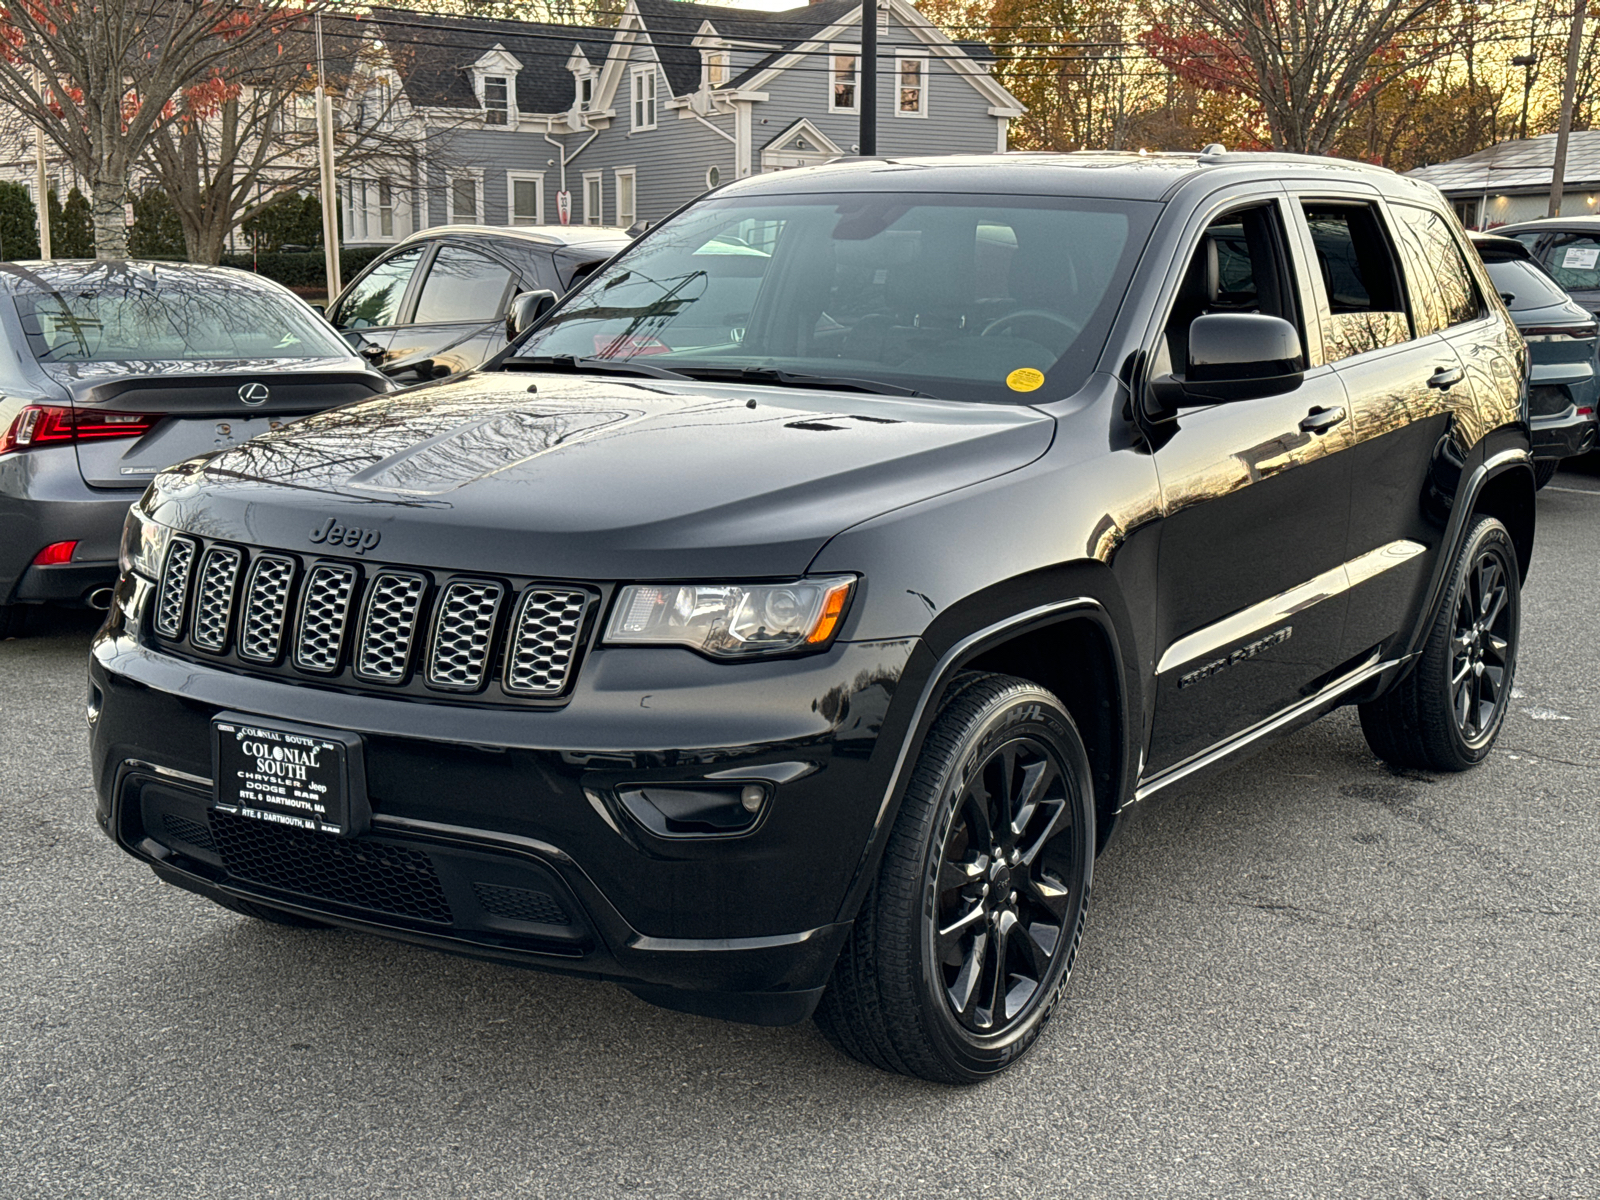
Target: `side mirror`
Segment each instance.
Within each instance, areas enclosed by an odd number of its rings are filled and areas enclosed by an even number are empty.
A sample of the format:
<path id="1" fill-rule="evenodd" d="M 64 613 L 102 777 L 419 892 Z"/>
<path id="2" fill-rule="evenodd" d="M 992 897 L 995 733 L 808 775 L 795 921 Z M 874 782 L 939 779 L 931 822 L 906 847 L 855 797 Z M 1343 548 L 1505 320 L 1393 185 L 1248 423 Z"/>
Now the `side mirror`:
<path id="1" fill-rule="evenodd" d="M 537 289 L 519 294 L 512 299 L 508 308 L 505 321 L 507 342 L 513 341 L 542 318 L 557 302 L 557 294 L 547 289 Z"/>
<path id="2" fill-rule="evenodd" d="M 1281 318 L 1259 314 L 1223 313 L 1199 316 L 1190 324 L 1188 338 L 1188 362 L 1183 379 L 1170 374 L 1151 381 L 1151 392 L 1168 412 L 1184 405 L 1205 405 L 1262 398 L 1294 391 L 1303 383 L 1305 365 L 1299 335 L 1294 326 Z"/>
<path id="3" fill-rule="evenodd" d="M 356 353 L 373 365 L 379 364 L 385 356 L 384 348 L 366 339 L 358 330 L 346 330 L 341 332 L 342 336 Z"/>

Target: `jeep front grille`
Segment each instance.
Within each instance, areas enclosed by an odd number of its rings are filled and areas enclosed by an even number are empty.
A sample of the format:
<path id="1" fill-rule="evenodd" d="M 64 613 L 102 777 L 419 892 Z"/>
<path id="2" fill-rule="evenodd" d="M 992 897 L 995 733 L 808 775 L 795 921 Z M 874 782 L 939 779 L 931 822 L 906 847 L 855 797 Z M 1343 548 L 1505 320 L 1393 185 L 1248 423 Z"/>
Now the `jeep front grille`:
<path id="1" fill-rule="evenodd" d="M 154 599 L 152 626 L 159 640 L 174 653 L 230 664 L 249 673 L 306 678 L 377 693 L 454 694 L 455 699 L 541 704 L 560 703 L 570 688 L 592 628 L 599 595 L 596 589 L 531 580 L 491 579 L 341 560 L 308 558 L 177 536 L 173 540 Z"/>
<path id="2" fill-rule="evenodd" d="M 340 664 L 351 597 L 355 587 L 356 573 L 355 568 L 342 564 L 322 564 L 312 570 L 306 584 L 294 654 L 295 664 L 303 670 L 324 674 L 335 672 Z"/>
<path id="3" fill-rule="evenodd" d="M 206 552 L 199 575 L 191 637 L 196 646 L 209 651 L 220 651 L 226 643 L 232 614 L 236 584 L 242 556 L 238 550 L 227 546 L 214 546 Z"/>
<path id="4" fill-rule="evenodd" d="M 512 624 L 511 643 L 506 658 L 504 685 L 508 692 L 532 695 L 550 695 L 562 691 L 577 648 L 586 604 L 583 593 L 532 589 L 523 596 Z"/>
<path id="5" fill-rule="evenodd" d="M 428 682 L 436 687 L 475 690 L 483 681 L 490 643 L 503 591 L 497 583 L 475 582 L 456 582 L 446 589 L 438 609 L 427 671 Z"/>
<path id="6" fill-rule="evenodd" d="M 276 661 L 281 648 L 291 586 L 295 572 L 294 562 L 281 556 L 263 555 L 256 558 L 247 582 L 237 651 L 242 658 L 255 662 L 268 663 Z"/>
<path id="7" fill-rule="evenodd" d="M 181 634 L 187 601 L 188 583 L 197 544 L 188 538 L 173 538 L 168 551 L 156 605 L 155 628 L 164 637 L 175 639 Z"/>
<path id="8" fill-rule="evenodd" d="M 355 670 L 359 677 L 384 682 L 398 682 L 403 679 L 408 665 L 418 612 L 426 581 L 420 576 L 384 572 L 377 575 L 368 591 Z"/>

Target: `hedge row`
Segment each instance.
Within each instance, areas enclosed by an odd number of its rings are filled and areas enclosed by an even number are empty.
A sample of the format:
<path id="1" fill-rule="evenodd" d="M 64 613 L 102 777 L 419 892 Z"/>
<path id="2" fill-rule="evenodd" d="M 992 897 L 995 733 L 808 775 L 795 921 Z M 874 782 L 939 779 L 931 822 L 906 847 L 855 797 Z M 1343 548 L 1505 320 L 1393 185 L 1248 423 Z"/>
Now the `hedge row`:
<path id="1" fill-rule="evenodd" d="M 322 289 L 326 283 L 325 257 L 321 250 L 307 252 L 285 252 L 224 255 L 221 261 L 222 265 L 247 270 L 254 270 L 264 276 L 292 288 Z M 340 256 L 341 280 L 347 283 L 382 252 L 382 248 L 341 249 Z"/>

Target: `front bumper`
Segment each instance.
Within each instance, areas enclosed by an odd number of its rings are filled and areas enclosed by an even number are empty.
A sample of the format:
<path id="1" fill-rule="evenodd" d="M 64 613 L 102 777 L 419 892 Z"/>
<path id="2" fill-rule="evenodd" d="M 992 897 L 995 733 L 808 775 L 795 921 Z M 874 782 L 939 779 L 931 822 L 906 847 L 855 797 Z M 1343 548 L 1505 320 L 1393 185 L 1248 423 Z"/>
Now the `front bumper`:
<path id="1" fill-rule="evenodd" d="M 803 1019 L 816 1006 L 852 917 L 842 910 L 891 781 L 900 741 L 894 698 L 924 657 L 911 642 L 840 644 L 820 656 L 766 663 L 720 664 L 677 650 L 595 651 L 588 656 L 565 708 L 537 711 L 359 695 L 201 666 L 149 649 L 133 636 L 151 588 L 126 579 L 91 655 L 89 713 L 99 822 L 110 837 L 169 882 L 212 897 L 234 896 L 384 936 L 504 963 L 612 979 L 659 1005 L 730 1019 L 777 1025 Z M 361 734 L 372 820 L 368 832 L 350 840 L 286 830 L 211 811 L 211 718 L 225 710 Z M 636 822 L 616 797 L 629 786 L 731 778 L 763 781 L 771 796 L 759 820 L 740 836 L 663 838 Z"/>

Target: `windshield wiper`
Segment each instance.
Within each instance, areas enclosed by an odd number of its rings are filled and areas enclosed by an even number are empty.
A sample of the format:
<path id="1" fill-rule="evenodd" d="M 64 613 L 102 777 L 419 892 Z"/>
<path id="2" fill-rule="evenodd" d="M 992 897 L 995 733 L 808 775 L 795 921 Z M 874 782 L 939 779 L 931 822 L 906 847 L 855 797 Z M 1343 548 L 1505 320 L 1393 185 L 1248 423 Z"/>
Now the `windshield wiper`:
<path id="1" fill-rule="evenodd" d="M 837 377 L 791 372 L 771 367 L 687 368 L 681 373 L 696 379 L 711 380 L 729 380 L 806 388 L 850 390 L 880 394 L 924 398 L 932 398 L 925 393 L 897 385 L 853 377 Z"/>
<path id="2" fill-rule="evenodd" d="M 659 378 L 692 381 L 692 377 L 682 372 L 646 364 L 633 360 L 613 360 L 588 357 L 580 358 L 570 355 L 532 356 L 512 356 L 501 361 L 502 369 L 535 370 L 566 370 L 580 373 L 589 371 L 628 374 Z"/>

